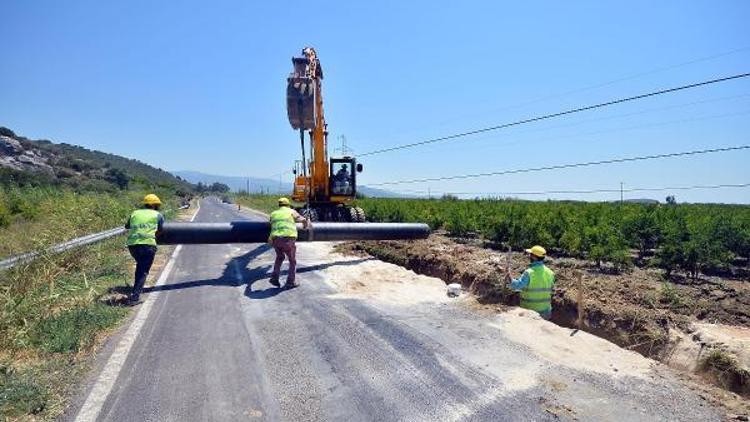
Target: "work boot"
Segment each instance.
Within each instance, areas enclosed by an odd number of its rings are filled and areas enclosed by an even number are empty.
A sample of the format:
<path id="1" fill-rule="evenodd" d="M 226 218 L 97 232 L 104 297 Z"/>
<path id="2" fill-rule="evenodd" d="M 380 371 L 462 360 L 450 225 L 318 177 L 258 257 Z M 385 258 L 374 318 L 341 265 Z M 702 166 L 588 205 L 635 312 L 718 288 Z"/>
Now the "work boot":
<path id="1" fill-rule="evenodd" d="M 272 276 L 269 281 L 271 285 L 275 286 L 276 287 L 280 287 L 279 277 L 274 277 Z"/>
<path id="2" fill-rule="evenodd" d="M 285 284 L 285 288 L 288 289 L 292 289 L 300 286 L 300 284 L 298 282 L 294 281 L 287 281 Z"/>

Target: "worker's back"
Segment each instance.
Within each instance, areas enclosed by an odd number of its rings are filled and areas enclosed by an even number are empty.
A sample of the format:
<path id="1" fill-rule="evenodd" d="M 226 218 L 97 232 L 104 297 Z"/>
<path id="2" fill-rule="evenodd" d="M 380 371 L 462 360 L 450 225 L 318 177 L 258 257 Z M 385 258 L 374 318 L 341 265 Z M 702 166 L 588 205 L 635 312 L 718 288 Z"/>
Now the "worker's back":
<path id="1" fill-rule="evenodd" d="M 520 306 L 524 308 L 536 311 L 540 313 L 547 313 L 551 312 L 551 301 L 553 288 L 555 280 L 554 272 L 540 262 L 531 266 L 526 271 L 529 277 L 529 283 L 521 292 L 521 301 Z"/>
<path id="2" fill-rule="evenodd" d="M 272 212 L 270 216 L 271 228 L 271 232 L 270 236 L 272 239 L 280 237 L 297 238 L 297 230 L 294 215 L 295 211 L 286 206 L 283 206 Z"/>

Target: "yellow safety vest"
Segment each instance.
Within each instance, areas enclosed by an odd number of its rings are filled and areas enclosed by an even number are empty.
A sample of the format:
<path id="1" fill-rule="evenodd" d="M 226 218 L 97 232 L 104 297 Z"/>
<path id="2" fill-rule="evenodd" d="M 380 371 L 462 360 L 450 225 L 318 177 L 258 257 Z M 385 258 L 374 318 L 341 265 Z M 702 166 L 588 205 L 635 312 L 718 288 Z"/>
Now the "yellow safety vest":
<path id="1" fill-rule="evenodd" d="M 536 265 L 525 270 L 529 277 L 529 284 L 520 292 L 520 307 L 539 312 L 546 312 L 552 310 L 551 301 L 555 279 L 553 271 L 543 265 Z"/>
<path id="2" fill-rule="evenodd" d="M 289 207 L 281 207 L 270 214 L 271 229 L 271 233 L 270 235 L 271 239 L 282 237 L 297 238 L 297 230 L 293 213 L 295 212 Z"/>
<path id="3" fill-rule="evenodd" d="M 137 209 L 131 214 L 129 222 L 129 232 L 127 242 L 127 246 L 140 245 L 156 245 L 156 234 L 158 227 L 160 212 L 150 209 Z"/>

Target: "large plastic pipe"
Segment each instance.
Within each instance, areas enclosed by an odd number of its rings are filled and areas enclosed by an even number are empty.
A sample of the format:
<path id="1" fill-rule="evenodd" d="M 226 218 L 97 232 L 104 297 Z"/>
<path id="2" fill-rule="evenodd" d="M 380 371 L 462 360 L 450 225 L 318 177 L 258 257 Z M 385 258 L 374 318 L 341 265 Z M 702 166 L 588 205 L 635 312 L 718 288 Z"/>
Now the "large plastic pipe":
<path id="1" fill-rule="evenodd" d="M 270 223 L 264 222 L 237 221 L 225 223 L 165 223 L 162 231 L 157 238 L 158 244 L 216 244 L 239 243 L 259 243 L 266 242 L 270 233 Z M 298 241 L 333 241 L 356 240 L 394 240 L 423 239 L 429 236 L 430 230 L 428 225 L 419 223 L 325 223 L 313 223 L 312 229 L 303 229 L 302 224 L 298 224 Z"/>

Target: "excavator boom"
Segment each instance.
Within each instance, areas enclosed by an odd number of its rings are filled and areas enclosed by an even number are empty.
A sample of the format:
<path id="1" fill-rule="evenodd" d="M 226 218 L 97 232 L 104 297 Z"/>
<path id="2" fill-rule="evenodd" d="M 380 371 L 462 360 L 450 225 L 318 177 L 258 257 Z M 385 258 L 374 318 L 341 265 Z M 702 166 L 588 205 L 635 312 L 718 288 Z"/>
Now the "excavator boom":
<path id="1" fill-rule="evenodd" d="M 302 151 L 301 173 L 295 169 L 295 182 L 292 196 L 294 200 L 307 203 L 303 211 L 322 221 L 364 221 L 364 211 L 347 206 L 356 196 L 356 171 L 361 171 L 361 165 L 357 165 L 354 157 L 329 158 L 327 144 L 328 132 L 323 110 L 322 85 L 323 73 L 316 51 L 309 46 L 302 50 L 302 57 L 292 57 L 293 70 L 287 79 L 287 113 L 291 127 L 299 131 Z M 310 145 L 309 161 L 307 157 L 305 143 L 305 132 L 309 133 Z"/>

